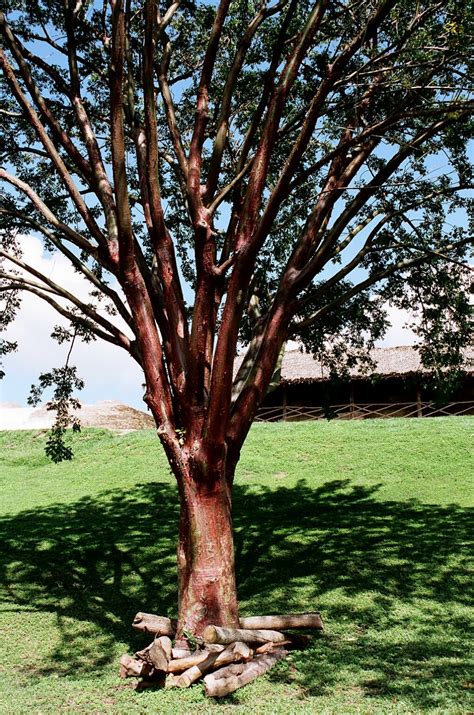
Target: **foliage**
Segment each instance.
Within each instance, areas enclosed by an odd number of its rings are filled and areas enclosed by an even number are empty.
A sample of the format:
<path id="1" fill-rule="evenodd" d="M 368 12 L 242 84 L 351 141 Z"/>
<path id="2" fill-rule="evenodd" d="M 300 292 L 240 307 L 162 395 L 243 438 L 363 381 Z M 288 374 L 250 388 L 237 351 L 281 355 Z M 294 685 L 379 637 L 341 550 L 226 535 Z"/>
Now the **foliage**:
<path id="1" fill-rule="evenodd" d="M 44 390 L 54 387 L 53 398 L 46 404 L 47 409 L 57 414 L 44 450 L 54 463 L 72 459 L 73 453 L 72 447 L 64 442 L 67 429 L 71 424 L 73 432 L 80 432 L 80 421 L 74 412 L 81 408 L 80 401 L 73 395 L 78 391 L 82 390 L 84 386 L 83 380 L 77 376 L 77 368 L 69 365 L 69 359 L 77 336 L 80 332 L 80 328 L 76 327 L 73 332 L 69 331 L 57 326 L 51 336 L 61 344 L 67 341 L 71 342 L 66 361 L 63 367 L 53 369 L 49 372 L 40 374 L 38 384 L 31 386 L 30 395 L 27 403 L 33 406 L 40 404 Z"/>

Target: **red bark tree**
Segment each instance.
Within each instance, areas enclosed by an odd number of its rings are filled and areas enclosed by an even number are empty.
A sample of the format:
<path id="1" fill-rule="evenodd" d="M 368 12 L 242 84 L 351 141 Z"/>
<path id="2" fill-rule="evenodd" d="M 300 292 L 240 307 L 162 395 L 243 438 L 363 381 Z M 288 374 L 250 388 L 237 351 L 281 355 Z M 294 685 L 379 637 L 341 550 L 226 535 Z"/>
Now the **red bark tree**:
<path id="1" fill-rule="evenodd" d="M 343 341 L 353 348 L 351 358 L 363 347 L 363 335 L 380 336 L 385 325 L 380 305 L 390 298 L 404 306 L 416 290 L 425 308 L 427 330 L 450 339 L 452 362 L 456 362 L 465 332 L 465 303 L 461 284 L 463 257 L 468 238 L 463 231 L 472 179 L 465 154 L 470 128 L 469 9 L 457 2 L 341 1 L 220 2 L 201 6 L 177 0 L 166 6 L 153 0 L 102 3 L 9 2 L 0 22 L 3 37 L 2 144 L 2 294 L 7 297 L 4 323 L 12 319 L 20 291 L 31 291 L 72 322 L 75 336 L 93 334 L 126 350 L 142 368 L 146 383 L 145 400 L 155 419 L 158 434 L 178 483 L 181 508 L 179 547 L 179 630 L 199 634 L 208 623 L 238 625 L 231 512 L 232 484 L 242 445 L 271 380 L 284 342 L 298 334 L 314 352 L 331 343 L 337 357 Z M 19 230 L 40 233 L 50 249 L 59 250 L 91 284 L 95 299 L 87 303 L 22 261 Z M 69 367 L 43 380 L 43 386 L 57 382 L 68 393 L 74 373 Z M 432 311 L 443 297 L 450 322 L 441 324 Z M 193 289 L 193 308 L 186 307 L 180 270 Z M 232 368 L 239 343 L 248 347 L 237 376 Z M 432 171 L 441 152 L 448 157 L 449 171 Z M 443 217 L 456 208 L 460 226 L 452 228 Z M 107 300 L 116 315 L 106 312 L 97 297 Z"/>

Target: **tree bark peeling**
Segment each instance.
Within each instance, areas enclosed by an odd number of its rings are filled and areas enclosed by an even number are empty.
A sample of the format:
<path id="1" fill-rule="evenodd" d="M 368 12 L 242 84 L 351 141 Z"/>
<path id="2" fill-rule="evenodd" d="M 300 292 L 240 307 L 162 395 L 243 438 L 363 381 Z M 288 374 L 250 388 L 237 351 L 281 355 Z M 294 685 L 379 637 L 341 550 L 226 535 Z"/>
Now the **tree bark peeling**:
<path id="1" fill-rule="evenodd" d="M 223 623 L 231 625 L 238 625 L 238 606 L 236 592 L 233 539 L 230 495 L 223 476 L 210 484 L 190 479 L 184 479 L 179 530 L 178 563 L 179 567 L 179 607 L 178 638 L 186 633 L 201 635 L 205 627 L 212 623 Z"/>

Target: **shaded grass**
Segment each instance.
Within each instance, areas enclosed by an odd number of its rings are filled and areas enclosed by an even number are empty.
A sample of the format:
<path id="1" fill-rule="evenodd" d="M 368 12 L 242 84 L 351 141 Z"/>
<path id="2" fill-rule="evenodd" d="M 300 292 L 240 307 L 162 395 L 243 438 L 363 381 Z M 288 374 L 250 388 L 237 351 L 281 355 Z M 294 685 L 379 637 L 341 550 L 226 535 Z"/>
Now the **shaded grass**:
<path id="1" fill-rule="evenodd" d="M 0 524 L 2 600 L 0 659 L 4 712 L 190 713 L 195 712 L 329 713 L 468 712 L 471 682 L 467 657 L 472 580 L 468 576 L 468 546 L 472 528 L 469 486 L 472 463 L 467 444 L 474 420 L 460 418 L 433 420 L 399 420 L 254 426 L 243 456 L 235 489 L 234 514 L 239 591 L 243 614 L 321 609 L 327 628 L 309 651 L 295 654 L 262 679 L 220 703 L 205 701 L 200 685 L 186 691 L 136 693 L 116 677 L 119 653 L 141 647 L 147 639 L 131 632 L 130 621 L 139 609 L 174 615 L 176 600 L 175 546 L 177 515 L 176 491 L 155 436 L 150 431 L 119 436 L 103 431 L 86 431 L 77 445 L 75 462 L 51 466 L 42 453 L 45 437 L 40 433 L 3 433 L 0 437 L 4 458 L 1 475 L 6 513 Z"/>

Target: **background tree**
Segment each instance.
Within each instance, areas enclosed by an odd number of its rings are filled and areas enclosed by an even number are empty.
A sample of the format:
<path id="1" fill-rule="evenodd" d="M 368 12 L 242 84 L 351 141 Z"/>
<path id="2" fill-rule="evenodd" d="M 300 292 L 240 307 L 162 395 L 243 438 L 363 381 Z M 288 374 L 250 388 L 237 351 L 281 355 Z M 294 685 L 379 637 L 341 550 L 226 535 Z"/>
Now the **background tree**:
<path id="1" fill-rule="evenodd" d="M 336 2 L 221 0 L 218 5 L 176 0 L 168 5 L 152 0 L 113 0 L 107 2 L 8 0 L 0 21 L 3 38 L 1 108 L 3 127 L 1 292 L 6 301 L 4 324 L 13 319 L 22 291 L 34 293 L 71 322 L 71 330 L 56 333 L 60 340 L 101 338 L 128 352 L 144 371 L 146 401 L 178 484 L 181 508 L 179 547 L 179 630 L 199 634 L 207 623 L 238 623 L 231 517 L 232 481 L 242 445 L 268 387 L 286 339 L 298 335 L 314 353 L 323 353 L 334 371 L 362 358 L 387 325 L 383 307 L 389 299 L 402 307 L 414 301 L 423 314 L 420 329 L 425 336 L 424 360 L 438 369 L 447 360 L 456 369 L 468 331 L 465 256 L 472 222 L 467 191 L 473 184 L 467 150 L 472 132 L 472 3 L 459 0 L 343 0 Z M 47 250 L 61 252 L 91 285 L 90 300 L 73 294 L 22 260 L 21 231 L 43 236 Z M 41 387 L 54 386 L 58 405 L 70 399 L 80 381 L 69 364 L 42 377 Z M 247 348 L 237 375 L 232 372 L 238 344 Z M 4 342 L 3 353 L 15 347 Z"/>

